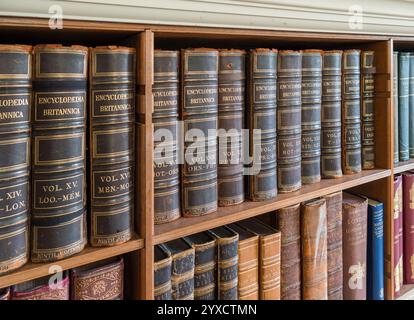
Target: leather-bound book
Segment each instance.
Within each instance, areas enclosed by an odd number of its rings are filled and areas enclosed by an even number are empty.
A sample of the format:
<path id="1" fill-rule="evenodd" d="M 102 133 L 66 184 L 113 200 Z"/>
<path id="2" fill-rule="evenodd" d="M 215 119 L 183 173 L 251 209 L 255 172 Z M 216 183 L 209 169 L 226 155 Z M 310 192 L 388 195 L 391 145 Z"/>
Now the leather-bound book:
<path id="1" fill-rule="evenodd" d="M 328 275 L 327 252 L 327 212 L 325 199 L 316 199 L 302 204 L 301 213 L 301 238 L 302 260 L 302 298 L 305 300 L 328 300 Z"/>
<path id="2" fill-rule="evenodd" d="M 249 219 L 240 222 L 239 224 L 244 228 L 259 236 L 259 280 L 260 300 L 280 300 L 280 292 L 281 246 L 281 232 L 263 223 L 256 219 Z"/>
<path id="3" fill-rule="evenodd" d="M 198 216 L 211 213 L 217 211 L 217 139 L 215 130 L 217 129 L 218 99 L 218 50 L 206 48 L 197 48 L 181 50 L 181 63 L 182 73 L 181 118 L 184 122 L 184 132 L 185 136 L 184 147 L 185 157 L 182 169 L 182 201 L 183 215 L 187 217 Z M 203 137 L 199 137 L 202 132 Z"/>
<path id="4" fill-rule="evenodd" d="M 301 187 L 301 97 L 302 51 L 293 51 L 287 50 L 285 51 L 279 51 L 278 55 L 277 78 L 278 76 L 277 93 L 277 157 L 277 173 L 278 191 L 282 193 L 291 192 L 297 190 Z"/>
<path id="5" fill-rule="evenodd" d="M 245 96 L 245 65 L 246 53 L 242 50 L 220 50 L 219 55 L 218 86 L 218 137 L 219 141 L 218 154 L 218 206 L 226 206 L 238 204 L 244 201 L 244 189 L 242 135 L 242 130 L 244 126 Z"/>
<path id="6" fill-rule="evenodd" d="M 10 298 L 10 288 L 2 288 L 4 289 L 0 289 L 0 300 L 9 300 Z"/>
<path id="7" fill-rule="evenodd" d="M 327 212 L 327 252 L 328 274 L 328 300 L 343 300 L 343 266 L 342 233 L 342 191 L 325 196 Z"/>
<path id="8" fill-rule="evenodd" d="M 119 258 L 115 257 L 84 266 L 72 269 L 71 272 L 71 300 L 123 300 L 124 282 L 124 265 L 123 258 Z"/>
<path id="9" fill-rule="evenodd" d="M 410 52 L 409 61 L 409 115 L 409 130 L 408 128 L 409 134 L 409 156 L 410 158 L 414 158 L 414 110 L 414 97 L 414 52 Z"/>
<path id="10" fill-rule="evenodd" d="M 402 173 L 403 185 L 403 245 L 403 268 L 404 274 L 403 279 L 405 284 L 414 284 L 414 172 L 409 172 Z"/>
<path id="11" fill-rule="evenodd" d="M 399 139 L 398 135 L 399 129 L 398 120 L 399 116 L 398 115 L 398 111 L 399 107 L 398 106 L 399 99 L 398 88 L 399 84 L 398 77 L 399 79 L 398 70 L 398 58 L 399 52 L 393 52 L 393 136 L 394 140 L 393 147 L 394 145 L 393 151 L 393 155 L 394 163 L 399 163 Z"/>
<path id="12" fill-rule="evenodd" d="M 247 177 L 247 192 L 250 199 L 254 201 L 260 201 L 272 199 L 277 196 L 276 153 L 276 94 L 277 72 L 277 51 L 269 49 L 254 49 L 249 52 L 248 85 L 247 91 L 248 95 L 247 120 L 247 127 L 249 130 L 249 154 L 253 162 L 248 169 L 253 171 Z M 259 135 L 255 130 L 261 130 Z M 256 165 L 260 161 L 260 166 Z"/>
<path id="13" fill-rule="evenodd" d="M 374 114 L 375 84 L 375 80 L 374 78 L 376 70 L 375 63 L 375 51 L 361 51 L 361 113 L 362 127 L 361 131 L 362 149 L 361 155 L 362 157 L 362 169 L 373 169 L 375 166 L 375 137 Z"/>
<path id="14" fill-rule="evenodd" d="M 81 251 L 86 243 L 86 191 L 85 174 L 86 132 L 87 72 L 88 48 L 79 46 L 43 45 L 37 45 L 34 49 L 34 106 L 32 110 L 33 131 L 32 136 L 32 198 L 31 237 L 32 241 L 31 250 L 31 261 L 36 262 L 55 261 L 72 255 Z"/>
<path id="15" fill-rule="evenodd" d="M 194 300 L 194 280 L 195 258 L 195 249 L 182 239 L 176 239 L 164 244 L 166 249 L 168 250 L 171 256 L 172 260 L 171 285 L 172 289 L 172 300 Z"/>
<path id="16" fill-rule="evenodd" d="M 239 237 L 237 233 L 225 226 L 223 227 L 219 227 L 208 231 L 211 235 L 215 237 L 217 241 L 217 300 L 238 300 L 238 241 Z"/>
<path id="17" fill-rule="evenodd" d="M 277 228 L 281 233 L 281 300 L 301 300 L 301 249 L 300 226 L 300 204 L 296 204 L 291 206 L 277 210 L 276 221 Z"/>
<path id="18" fill-rule="evenodd" d="M 209 233 L 203 232 L 197 234 L 191 235 L 183 238 L 186 242 L 194 248 L 195 253 L 195 257 L 194 261 L 195 265 L 194 272 L 194 300 L 216 300 L 216 264 L 217 252 L 216 239 Z"/>
<path id="19" fill-rule="evenodd" d="M 171 274 L 172 259 L 169 252 L 162 244 L 154 246 L 154 300 L 172 300 Z"/>
<path id="20" fill-rule="evenodd" d="M 29 197 L 30 171 L 30 134 L 31 130 L 30 123 L 30 115 L 32 104 L 32 63 L 32 46 L 14 45 L 0 45 L 0 104 L 1 108 L 0 115 L 0 275 L 14 270 L 25 264 L 29 257 L 29 224 L 28 220 L 30 203 Z"/>
<path id="21" fill-rule="evenodd" d="M 343 192 L 343 199 L 342 210 L 343 218 L 343 296 L 344 300 L 366 300 L 366 276 L 367 254 L 367 208 L 368 200 L 348 193 Z"/>
<path id="22" fill-rule="evenodd" d="M 344 174 L 351 174 L 360 172 L 362 168 L 361 161 L 361 114 L 360 105 L 361 101 L 360 70 L 360 50 L 353 49 L 343 51 L 342 74 L 342 165 Z"/>
<path id="23" fill-rule="evenodd" d="M 302 86 L 301 90 L 302 106 L 301 116 L 302 120 L 301 147 L 301 160 L 302 184 L 310 184 L 320 181 L 321 177 L 320 163 L 321 149 L 321 110 L 322 88 L 322 55 L 320 50 L 304 50 L 302 56 Z"/>
<path id="24" fill-rule="evenodd" d="M 323 178 L 337 178 L 342 177 L 341 146 L 341 95 L 342 89 L 341 85 L 342 71 L 342 51 L 335 50 L 333 51 L 324 51 L 322 56 L 323 60 L 322 71 L 322 94 L 321 117 L 321 174 Z"/>
<path id="25" fill-rule="evenodd" d="M 131 48 L 113 46 L 90 48 L 90 118 L 89 122 L 90 144 L 89 152 L 90 158 L 90 245 L 95 246 L 107 246 L 116 245 L 130 240 L 133 232 L 132 224 L 134 212 L 134 145 L 135 97 L 135 49 Z"/>
<path id="26" fill-rule="evenodd" d="M 66 272 L 61 273 L 61 278 L 53 279 L 48 276 L 29 281 L 13 286 L 11 290 L 11 300 L 69 300 L 70 296 L 69 277 L 68 272 L 64 271 Z"/>
<path id="27" fill-rule="evenodd" d="M 153 87 L 154 105 L 153 119 L 154 131 L 154 223 L 159 224 L 176 220 L 180 217 L 180 183 L 179 166 L 177 162 L 177 130 L 178 114 L 179 92 L 179 51 L 155 50 L 154 55 L 154 83 Z M 166 139 L 168 134 L 169 140 Z"/>
<path id="28" fill-rule="evenodd" d="M 410 61 L 409 56 L 411 55 L 407 52 L 400 52 L 398 62 L 398 131 L 399 153 L 399 161 L 405 161 L 409 159 L 409 77 Z"/>
<path id="29" fill-rule="evenodd" d="M 403 218 L 403 190 L 402 175 L 394 176 L 394 180 L 393 187 L 394 185 L 393 212 L 393 257 L 394 293 L 394 297 L 399 297 L 401 288 L 403 281 L 403 276 L 400 271 L 403 263 L 403 249 L 402 243 L 403 239 L 401 237 L 400 230 L 402 230 Z"/>
<path id="30" fill-rule="evenodd" d="M 238 250 L 239 261 L 238 264 L 238 300 L 258 300 L 259 298 L 259 236 L 245 229 L 237 224 L 231 224 L 227 226 L 239 235 Z"/>

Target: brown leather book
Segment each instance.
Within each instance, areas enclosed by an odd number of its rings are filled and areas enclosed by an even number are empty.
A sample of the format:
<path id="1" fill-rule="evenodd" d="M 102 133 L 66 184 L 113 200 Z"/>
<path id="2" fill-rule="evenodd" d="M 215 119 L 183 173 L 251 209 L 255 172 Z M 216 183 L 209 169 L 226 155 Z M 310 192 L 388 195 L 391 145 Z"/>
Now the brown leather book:
<path id="1" fill-rule="evenodd" d="M 276 214 L 276 224 L 277 228 L 281 233 L 281 300 L 301 300 L 301 249 L 300 226 L 300 204 L 296 204 L 285 208 L 279 209 Z"/>
<path id="2" fill-rule="evenodd" d="M 159 224 L 176 220 L 180 217 L 180 177 L 179 166 L 177 162 L 177 136 L 178 114 L 179 92 L 179 76 L 180 56 L 179 51 L 159 50 L 154 50 L 154 83 L 153 87 L 154 105 L 153 119 L 154 131 L 154 223 Z M 169 135 L 170 141 L 166 141 L 166 135 Z"/>
<path id="3" fill-rule="evenodd" d="M 343 296 L 344 300 L 366 300 L 366 274 L 367 252 L 367 220 L 368 200 L 348 193 L 343 192 L 343 199 L 342 210 L 343 218 Z"/>
<path id="4" fill-rule="evenodd" d="M 172 300 L 171 274 L 172 260 L 170 254 L 163 245 L 158 245 L 154 247 L 154 300 Z"/>
<path id="5" fill-rule="evenodd" d="M 325 199 L 316 199 L 302 204 L 301 221 L 301 238 L 302 260 L 302 298 L 305 300 L 328 300 L 328 275 L 327 252 L 327 218 L 326 203 Z"/>
<path id="6" fill-rule="evenodd" d="M 135 49 L 131 48 L 112 46 L 104 46 L 90 49 L 90 113 L 89 125 L 90 141 L 90 176 L 90 245 L 95 246 L 110 246 L 119 244 L 130 240 L 133 232 L 134 199 L 134 189 L 135 141 L 134 127 L 135 115 Z"/>
<path id="7" fill-rule="evenodd" d="M 328 273 L 328 300 L 343 300 L 343 268 L 342 245 L 342 191 L 340 191 L 335 193 L 325 196 L 327 211 L 327 251 Z"/>
<path id="8" fill-rule="evenodd" d="M 244 120 L 245 102 L 245 56 L 246 54 L 244 50 L 220 50 L 219 54 L 218 87 L 218 137 L 219 141 L 218 160 L 218 206 L 226 206 L 238 204 L 244 201 L 243 151 L 242 132 Z"/>
<path id="9" fill-rule="evenodd" d="M 183 49 L 181 55 L 182 81 L 181 85 L 182 91 L 181 118 L 184 122 L 184 133 L 186 137 L 184 143 L 184 163 L 182 167 L 182 201 L 183 215 L 187 217 L 204 215 L 217 211 L 217 139 L 215 131 L 217 127 L 218 97 L 218 58 L 219 54 L 217 50 L 207 48 Z M 193 136 L 202 132 L 203 137 Z M 196 140 L 198 147 L 194 146 Z"/>
<path id="10" fill-rule="evenodd" d="M 123 258 L 119 258 L 115 257 L 97 262 L 92 264 L 72 269 L 71 272 L 71 300 L 123 300 L 124 282 L 124 267 Z"/>
<path id="11" fill-rule="evenodd" d="M 0 289 L 0 300 L 9 300 L 10 298 L 10 288 L 2 288 L 4 289 Z"/>
<path id="12" fill-rule="evenodd" d="M 259 236 L 259 280 L 260 300 L 280 300 L 280 280 L 281 236 L 281 232 L 274 229 L 256 219 L 248 219 L 240 222 L 239 225 Z"/>
<path id="13" fill-rule="evenodd" d="M 277 71 L 278 75 L 277 94 L 277 161 L 278 162 L 277 171 L 278 191 L 282 193 L 291 192 L 295 191 L 301 188 L 301 105 L 302 57 L 302 51 L 294 51 L 286 50 L 278 52 L 278 64 Z"/>

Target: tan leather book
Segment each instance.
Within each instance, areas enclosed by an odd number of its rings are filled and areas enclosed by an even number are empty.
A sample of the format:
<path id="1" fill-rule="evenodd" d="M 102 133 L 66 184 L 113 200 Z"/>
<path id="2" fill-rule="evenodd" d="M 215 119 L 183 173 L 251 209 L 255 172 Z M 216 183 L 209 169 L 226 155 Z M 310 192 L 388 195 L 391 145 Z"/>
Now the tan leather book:
<path id="1" fill-rule="evenodd" d="M 328 282 L 327 259 L 327 222 L 326 203 L 325 199 L 316 199 L 302 204 L 301 221 L 302 257 L 302 277 L 303 281 L 302 288 L 302 298 L 305 300 L 328 300 Z"/>

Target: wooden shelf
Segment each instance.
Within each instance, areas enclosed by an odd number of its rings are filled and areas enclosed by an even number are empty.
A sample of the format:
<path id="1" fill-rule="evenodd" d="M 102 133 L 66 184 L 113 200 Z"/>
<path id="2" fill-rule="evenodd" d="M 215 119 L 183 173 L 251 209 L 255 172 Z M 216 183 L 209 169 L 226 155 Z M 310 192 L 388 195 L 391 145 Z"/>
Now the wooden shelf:
<path id="1" fill-rule="evenodd" d="M 401 290 L 401 294 L 400 295 L 396 300 L 414 300 L 414 285 L 404 285 Z"/>
<path id="2" fill-rule="evenodd" d="M 353 187 L 387 177 L 391 175 L 391 170 L 382 169 L 362 171 L 360 174 L 346 175 L 339 179 L 324 179 L 318 183 L 303 186 L 299 191 L 293 193 L 279 194 L 274 200 L 259 202 L 255 202 L 247 201 L 239 205 L 228 207 L 222 207 L 215 213 L 205 216 L 190 218 L 181 218 L 173 222 L 155 226 L 155 231 L 154 244 L 159 244 L 181 237 L 245 219 L 256 216 L 301 202 L 313 199 L 328 194 Z"/>
<path id="3" fill-rule="evenodd" d="M 400 162 L 394 165 L 394 174 L 396 174 L 410 170 L 414 169 L 414 159 L 410 159 L 410 160 L 402 162 Z"/>
<path id="4" fill-rule="evenodd" d="M 0 288 L 6 287 L 45 276 L 50 275 L 49 269 L 53 266 L 58 266 L 62 268 L 62 270 L 66 270 L 84 265 L 126 253 L 142 249 L 144 247 L 144 243 L 143 239 L 134 239 L 118 246 L 98 248 L 87 247 L 80 253 L 66 259 L 49 263 L 28 263 L 21 268 L 9 274 L 0 277 Z"/>

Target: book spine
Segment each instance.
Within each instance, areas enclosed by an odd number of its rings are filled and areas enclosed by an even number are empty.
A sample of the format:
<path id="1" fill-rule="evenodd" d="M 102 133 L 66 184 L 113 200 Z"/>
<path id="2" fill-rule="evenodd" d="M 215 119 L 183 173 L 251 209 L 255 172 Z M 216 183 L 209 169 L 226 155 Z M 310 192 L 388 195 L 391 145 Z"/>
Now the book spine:
<path id="1" fill-rule="evenodd" d="M 87 79 L 87 68 L 88 48 L 78 46 L 66 47 L 58 45 L 39 45 L 34 48 L 35 59 L 34 76 L 34 106 L 32 110 L 33 128 L 32 165 L 32 186 L 33 194 L 32 201 L 31 236 L 32 240 L 31 255 L 31 261 L 36 262 L 55 261 L 72 255 L 81 251 L 86 243 L 86 194 L 85 171 Z"/>
<path id="2" fill-rule="evenodd" d="M 238 272 L 238 300 L 259 300 L 259 277 L 258 270 L 259 248 L 259 240 L 257 236 L 255 236 L 242 241 L 239 240 L 238 257 L 239 255 Z"/>
<path id="3" fill-rule="evenodd" d="M 342 66 L 343 70 L 342 91 L 342 165 L 344 174 L 349 174 L 361 172 L 361 118 L 360 105 L 361 101 L 360 96 L 360 50 L 345 50 L 343 54 L 343 62 Z"/>
<path id="4" fill-rule="evenodd" d="M 222 238 L 217 238 L 217 261 L 218 277 L 217 275 L 218 283 L 218 292 L 217 296 L 218 300 L 238 300 L 238 234 L 232 237 Z"/>
<path id="5" fill-rule="evenodd" d="M 302 207 L 301 224 L 302 254 L 302 277 L 303 281 L 302 292 L 304 300 L 328 300 L 328 280 L 327 257 L 327 218 L 326 203 L 325 199 L 318 199 L 310 202 L 304 203 Z"/>
<path id="6" fill-rule="evenodd" d="M 154 50 L 154 83 L 153 87 L 154 105 L 153 119 L 154 131 L 154 223 L 159 224 L 174 221 L 180 217 L 180 177 L 179 166 L 177 162 L 177 136 L 178 116 L 179 82 L 179 51 Z M 169 136 L 169 140 L 165 139 Z"/>
<path id="7" fill-rule="evenodd" d="M 297 191 L 302 186 L 301 179 L 301 91 L 302 51 L 280 51 L 278 55 L 278 69 L 277 102 L 278 106 L 277 111 L 277 160 L 278 164 L 277 171 L 278 191 L 282 193 Z"/>
<path id="8" fill-rule="evenodd" d="M 195 250 L 195 259 L 194 282 L 194 300 L 216 300 L 216 284 L 215 286 L 216 278 L 216 265 L 217 249 L 216 242 L 214 239 L 213 241 L 202 244 L 193 245 Z"/>
<path id="9" fill-rule="evenodd" d="M 414 173 L 410 172 L 407 172 L 402 175 L 403 179 L 403 245 L 403 265 L 404 275 L 403 279 L 405 284 L 414 284 Z"/>
<path id="10" fill-rule="evenodd" d="M 394 132 L 393 136 L 394 138 L 394 142 L 393 155 L 394 163 L 399 163 L 399 135 L 398 137 L 399 129 L 399 122 L 398 124 L 399 117 L 398 112 L 399 108 L 398 104 L 399 100 L 399 95 L 398 91 L 399 83 L 398 79 L 399 79 L 398 69 L 399 63 L 398 57 L 399 53 L 397 52 L 393 52 L 393 128 Z"/>
<path id="11" fill-rule="evenodd" d="M 398 123 L 399 159 L 401 161 L 405 161 L 409 159 L 409 83 L 410 61 L 408 52 L 399 52 L 398 69 Z"/>
<path id="12" fill-rule="evenodd" d="M 189 249 L 173 255 L 172 258 L 172 271 L 171 275 L 172 297 L 173 300 L 194 300 L 194 275 L 195 257 L 195 253 L 194 248 Z"/>
<path id="13" fill-rule="evenodd" d="M 302 83 L 301 94 L 302 100 L 301 115 L 302 119 L 301 148 L 301 172 L 303 184 L 310 184 L 320 181 L 321 177 L 320 165 L 321 147 L 321 110 L 322 88 L 322 56 L 320 51 L 310 50 L 304 50 L 302 57 Z"/>
<path id="14" fill-rule="evenodd" d="M 323 178 L 338 178 L 342 176 L 341 159 L 341 87 L 342 51 L 324 51 L 322 65 L 322 94 L 321 117 L 321 174 Z"/>
<path id="15" fill-rule="evenodd" d="M 110 246 L 119 244 L 130 240 L 133 232 L 134 198 L 134 172 L 135 136 L 134 132 L 135 110 L 135 49 L 122 47 L 99 47 L 90 49 L 90 119 L 89 123 L 90 143 L 90 231 L 90 245 L 95 246 Z"/>
<path id="16" fill-rule="evenodd" d="M 12 286 L 10 300 L 44 300 L 48 301 L 53 300 L 70 300 L 70 285 L 69 276 L 65 273 L 62 280 L 58 280 L 55 286 L 51 286 L 47 283 L 39 285 L 32 284 L 33 282 L 36 283 L 36 280 L 28 281 L 18 285 Z M 20 286 L 27 286 L 32 287 L 32 289 L 26 290 L 20 290 Z M 50 279 L 46 279 L 47 281 Z"/>
<path id="17" fill-rule="evenodd" d="M 400 271 L 400 263 L 402 263 L 402 253 L 400 243 L 401 239 L 399 233 L 401 221 L 403 207 L 402 196 L 403 191 L 402 188 L 402 176 L 394 176 L 394 184 L 393 223 L 393 263 L 394 285 L 394 297 L 399 297 L 400 293 L 402 281 Z"/>
<path id="18" fill-rule="evenodd" d="M 342 191 L 325 196 L 327 211 L 327 252 L 328 274 L 328 300 L 343 300 L 343 267 L 342 234 Z"/>
<path id="19" fill-rule="evenodd" d="M 414 158 L 414 52 L 410 52 L 409 61 L 409 129 L 408 127 L 409 135 L 409 156 L 410 158 Z"/>
<path id="20" fill-rule="evenodd" d="M 277 51 L 266 49 L 255 49 L 250 52 L 249 60 L 248 89 L 248 99 L 247 118 L 249 133 L 249 157 L 254 159 L 253 165 L 249 164 L 249 169 L 253 170 L 258 167 L 260 170 L 255 170 L 254 174 L 251 174 L 247 177 L 249 198 L 254 201 L 260 201 L 272 199 L 277 196 L 276 153 L 276 107 L 277 59 Z M 260 130 L 260 134 L 256 134 L 254 130 Z"/>
<path id="21" fill-rule="evenodd" d="M 7 45 L 0 45 L 0 104 L 1 108 L 0 115 L 0 253 L 0 275 L 14 270 L 25 264 L 29 257 L 29 213 L 30 201 L 29 197 L 30 171 L 31 116 L 32 94 L 32 57 L 31 52 L 33 48 L 29 46 Z"/>
<path id="22" fill-rule="evenodd" d="M 218 189 L 218 206 L 228 206 L 242 203 L 244 199 L 243 154 L 242 132 L 244 119 L 245 101 L 245 52 L 240 50 L 221 50 L 219 54 L 218 89 L 218 126 L 219 130 L 218 135 L 219 140 L 218 165 L 218 175 L 217 179 Z"/>
<path id="23" fill-rule="evenodd" d="M 172 300 L 171 274 L 172 260 L 170 256 L 164 259 L 154 263 L 154 300 Z"/>
<path id="24" fill-rule="evenodd" d="M 280 300 L 281 296 L 281 290 L 280 286 L 281 282 L 280 275 L 281 277 L 281 232 L 277 232 L 270 235 L 260 237 L 260 300 Z"/>
<path id="25" fill-rule="evenodd" d="M 10 288 L 6 288 L 4 289 L 0 289 L 0 300 L 10 300 Z"/>
<path id="26" fill-rule="evenodd" d="M 300 233 L 300 203 L 292 206 L 284 208 L 278 210 L 276 218 L 277 222 L 277 228 L 281 233 L 281 300 L 301 300 L 301 253 L 300 248 L 301 244 Z"/>
<path id="27" fill-rule="evenodd" d="M 181 118 L 184 122 L 184 130 L 186 137 L 184 144 L 185 159 L 182 170 L 182 201 L 183 215 L 187 217 L 204 215 L 217 211 L 217 136 L 216 138 L 218 103 L 218 51 L 210 49 L 186 49 L 181 51 L 182 67 L 182 95 Z M 197 139 L 197 144 L 202 144 L 202 148 L 197 148 L 195 157 L 193 144 Z M 199 136 L 202 132 L 203 138 Z"/>
<path id="28" fill-rule="evenodd" d="M 362 144 L 362 169 L 373 169 L 375 166 L 375 134 L 374 109 L 375 87 L 375 51 L 363 51 L 361 54 L 361 97 L 362 101 L 361 106 L 361 116 L 362 130 L 361 134 Z"/>

